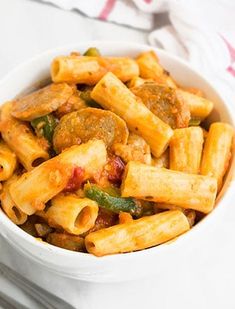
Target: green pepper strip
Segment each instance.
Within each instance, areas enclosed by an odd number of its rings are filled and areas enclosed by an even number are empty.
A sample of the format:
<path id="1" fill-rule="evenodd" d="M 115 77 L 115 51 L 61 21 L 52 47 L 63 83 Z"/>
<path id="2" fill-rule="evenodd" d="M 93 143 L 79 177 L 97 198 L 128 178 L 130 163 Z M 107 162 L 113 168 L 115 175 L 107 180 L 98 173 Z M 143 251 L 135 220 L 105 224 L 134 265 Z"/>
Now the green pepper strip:
<path id="1" fill-rule="evenodd" d="M 80 94 L 80 98 L 84 100 L 90 107 L 99 108 L 101 108 L 101 106 L 92 99 L 90 95 L 92 90 L 92 88 L 90 87 L 86 87 L 85 90 L 81 91 Z"/>
<path id="2" fill-rule="evenodd" d="M 57 124 L 56 118 L 51 114 L 49 114 L 35 119 L 31 121 L 31 124 L 34 129 L 36 133 L 39 137 L 44 137 L 51 143 L 52 141 L 54 130 Z"/>
<path id="3" fill-rule="evenodd" d="M 189 126 L 199 126 L 201 121 L 200 119 L 192 118 L 191 118 L 189 122 Z"/>
<path id="4" fill-rule="evenodd" d="M 98 186 L 91 184 L 87 183 L 84 187 L 85 196 L 95 201 L 99 204 L 99 206 L 108 210 L 118 213 L 122 211 L 127 212 L 133 215 L 138 216 L 141 214 L 142 210 L 141 208 L 133 198 L 129 198 L 115 197 L 110 195 L 106 192 L 100 189 Z"/>
<path id="5" fill-rule="evenodd" d="M 101 56 L 100 52 L 97 48 L 93 47 L 90 47 L 84 54 L 84 56 L 98 57 Z"/>

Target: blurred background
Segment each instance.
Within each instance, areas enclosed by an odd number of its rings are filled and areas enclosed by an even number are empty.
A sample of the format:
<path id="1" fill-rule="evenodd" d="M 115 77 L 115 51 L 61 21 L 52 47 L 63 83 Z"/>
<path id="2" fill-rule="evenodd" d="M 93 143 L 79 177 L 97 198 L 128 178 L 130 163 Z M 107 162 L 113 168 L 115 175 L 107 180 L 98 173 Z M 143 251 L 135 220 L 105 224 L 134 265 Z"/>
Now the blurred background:
<path id="1" fill-rule="evenodd" d="M 98 40 L 120 40 L 129 42 L 148 43 L 165 49 L 187 60 L 205 75 L 214 81 L 219 88 L 224 92 L 228 99 L 231 97 L 231 90 L 235 75 L 235 24 L 234 19 L 235 1 L 230 0 L 105 0 L 1 0 L 0 4 L 0 35 L 1 39 L 0 60 L 0 77 L 4 76 L 7 72 L 23 61 L 41 52 L 51 48 L 81 41 Z"/>
<path id="2" fill-rule="evenodd" d="M 147 43 L 149 30 L 143 29 L 137 29 L 112 23 L 108 23 L 95 19 L 90 18 L 76 10 L 71 11 L 67 10 L 63 10 L 51 4 L 34 0 L 2 0 L 0 3 L 0 36 L 2 41 L 0 51 L 0 77 L 4 76 L 7 72 L 21 62 L 41 52 L 54 47 L 82 41 L 95 40 L 120 40 L 137 42 L 142 43 Z M 167 13 L 162 13 L 157 17 L 155 22 L 156 26 L 167 23 Z M 96 5 L 93 0 L 92 7 Z M 70 1 L 64 0 L 65 3 Z M 83 0 L 79 3 L 87 1 Z"/>

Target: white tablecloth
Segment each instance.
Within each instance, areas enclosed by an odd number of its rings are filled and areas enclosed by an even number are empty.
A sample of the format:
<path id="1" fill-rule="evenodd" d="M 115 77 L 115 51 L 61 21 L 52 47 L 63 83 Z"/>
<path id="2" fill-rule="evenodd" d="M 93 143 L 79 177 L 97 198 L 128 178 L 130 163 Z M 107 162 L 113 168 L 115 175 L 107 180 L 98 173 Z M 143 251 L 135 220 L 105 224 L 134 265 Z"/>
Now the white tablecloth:
<path id="1" fill-rule="evenodd" d="M 87 283 L 58 277 L 37 267 L 31 262 L 22 257 L 6 244 L 4 240 L 0 237 L 0 260 L 18 269 L 21 273 L 42 286 L 49 285 L 52 292 L 70 302 L 78 309 L 116 309 L 124 308 L 169 309 L 173 308 L 188 309 L 205 309 L 209 308 L 218 309 L 223 308 L 230 309 L 235 308 L 234 286 L 235 280 L 235 244 L 233 240 L 235 233 L 235 205 L 228 205 L 223 219 L 213 231 L 209 231 L 202 241 L 201 250 L 186 257 L 183 264 L 175 269 L 169 267 L 169 271 L 163 275 L 142 279 L 137 281 L 111 284 L 101 284 Z M 68 12 L 60 10 L 49 5 L 43 5 L 34 1 L 24 0 L 9 0 L 0 2 L 0 36 L 1 40 L 0 57 L 0 78 L 19 63 L 44 50 L 57 46 L 82 41 L 96 39 L 111 39 L 133 41 L 146 44 L 147 33 L 110 24 L 88 19 L 75 12 Z M 0 277 L 0 290 L 14 297 L 30 308 L 39 308 L 22 292 Z"/>

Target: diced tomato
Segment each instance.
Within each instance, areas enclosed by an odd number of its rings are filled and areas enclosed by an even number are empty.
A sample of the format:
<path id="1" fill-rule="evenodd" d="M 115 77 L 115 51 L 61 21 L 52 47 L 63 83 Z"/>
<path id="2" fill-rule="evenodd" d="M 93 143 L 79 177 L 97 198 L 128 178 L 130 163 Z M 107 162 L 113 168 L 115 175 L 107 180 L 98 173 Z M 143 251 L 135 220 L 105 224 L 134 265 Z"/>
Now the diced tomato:
<path id="1" fill-rule="evenodd" d="M 70 192 L 78 190 L 81 186 L 84 180 L 84 169 L 80 167 L 75 167 L 72 172 L 72 174 L 68 182 L 66 187 L 65 187 L 64 191 L 68 191 Z"/>
<path id="2" fill-rule="evenodd" d="M 110 157 L 108 164 L 106 165 L 108 165 L 107 169 L 108 173 L 108 179 L 110 182 L 114 184 L 119 185 L 121 184 L 122 176 L 125 168 L 125 164 L 124 163 L 121 159 L 120 157 L 116 156 L 111 158 Z"/>

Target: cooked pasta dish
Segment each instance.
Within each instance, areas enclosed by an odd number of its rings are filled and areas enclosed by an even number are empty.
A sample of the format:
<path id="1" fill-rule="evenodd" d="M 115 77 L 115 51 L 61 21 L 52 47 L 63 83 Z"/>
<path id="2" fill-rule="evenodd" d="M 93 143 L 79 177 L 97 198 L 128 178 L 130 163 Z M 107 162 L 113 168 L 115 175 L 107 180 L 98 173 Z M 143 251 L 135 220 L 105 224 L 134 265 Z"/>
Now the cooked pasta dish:
<path id="1" fill-rule="evenodd" d="M 183 87 L 177 83 L 161 65 L 156 54 L 152 51 L 143 52 L 134 59 L 129 57 L 112 57 L 102 56 L 97 48 L 89 48 L 83 55 L 78 52 L 52 59 L 51 68 L 51 83 L 36 91 L 4 103 L 1 107 L 0 118 L 0 130 L 2 138 L 0 142 L 0 175 L 1 187 L 0 196 L 2 211 L 17 225 L 26 232 L 42 241 L 65 249 L 92 254 L 98 256 L 136 251 L 159 245 L 175 238 L 189 230 L 214 209 L 216 197 L 222 188 L 230 160 L 234 130 L 230 124 L 222 122 L 210 123 L 207 118 L 213 110 L 215 104 L 206 98 L 200 89 Z"/>

